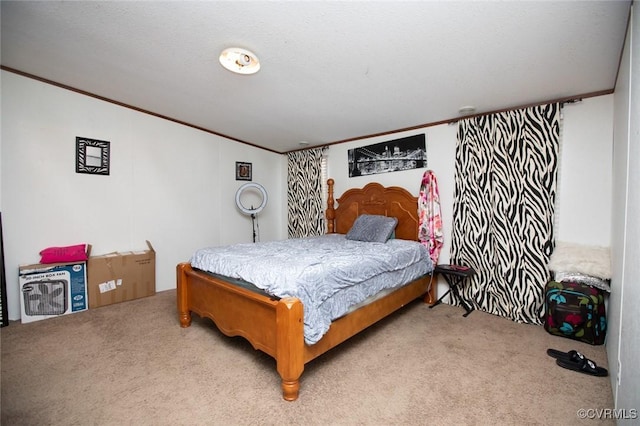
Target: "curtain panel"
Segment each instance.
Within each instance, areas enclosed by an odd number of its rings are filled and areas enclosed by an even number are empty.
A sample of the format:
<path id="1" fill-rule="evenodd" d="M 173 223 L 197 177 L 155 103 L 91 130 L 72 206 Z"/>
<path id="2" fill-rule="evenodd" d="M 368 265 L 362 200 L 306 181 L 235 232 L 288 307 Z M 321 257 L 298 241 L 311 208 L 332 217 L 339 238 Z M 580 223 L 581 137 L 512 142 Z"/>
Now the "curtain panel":
<path id="1" fill-rule="evenodd" d="M 288 173 L 287 177 L 288 187 L 287 193 L 288 209 L 288 238 L 301 238 L 311 236 L 321 235 L 325 233 L 325 222 L 323 205 L 322 182 L 322 166 L 325 148 L 316 148 L 288 153 Z"/>
<path id="2" fill-rule="evenodd" d="M 519 322 L 540 324 L 544 298 L 544 287 L 548 279 L 547 265 L 553 248 L 553 220 L 555 204 L 559 149 L 560 104 L 556 103 L 467 119 L 459 122 L 457 143 L 451 253 L 451 263 L 473 266 L 477 274 L 466 281 L 460 295 L 475 308 Z M 452 304 L 459 304 L 459 300 L 453 299 Z"/>

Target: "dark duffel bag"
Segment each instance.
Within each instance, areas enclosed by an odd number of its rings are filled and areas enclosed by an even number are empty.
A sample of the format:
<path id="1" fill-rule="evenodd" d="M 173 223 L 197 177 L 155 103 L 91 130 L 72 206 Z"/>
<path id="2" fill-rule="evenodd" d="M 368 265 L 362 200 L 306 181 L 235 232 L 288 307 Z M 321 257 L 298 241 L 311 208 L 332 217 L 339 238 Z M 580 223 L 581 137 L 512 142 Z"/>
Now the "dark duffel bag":
<path id="1" fill-rule="evenodd" d="M 607 324 L 603 290 L 583 284 L 574 282 L 563 282 L 551 281 L 546 284 L 545 291 L 545 309 L 544 328 L 551 334 L 577 340 L 594 345 L 601 345 L 605 342 Z"/>

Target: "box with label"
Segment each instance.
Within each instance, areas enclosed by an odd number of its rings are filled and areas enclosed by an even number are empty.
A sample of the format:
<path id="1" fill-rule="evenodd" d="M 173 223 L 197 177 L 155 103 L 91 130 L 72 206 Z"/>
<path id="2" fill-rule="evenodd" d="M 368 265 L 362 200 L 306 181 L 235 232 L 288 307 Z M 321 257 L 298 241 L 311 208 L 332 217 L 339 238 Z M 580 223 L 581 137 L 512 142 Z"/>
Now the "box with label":
<path id="1" fill-rule="evenodd" d="M 87 290 L 87 270 L 85 262 L 70 263 L 38 264 L 19 266 L 19 277 L 21 308 L 21 323 L 27 323 L 82 311 L 88 309 Z"/>
<path id="2" fill-rule="evenodd" d="M 140 251 L 116 252 L 98 256 L 90 256 L 88 260 L 88 273 L 87 271 L 89 308 L 94 308 L 144 297 L 155 295 L 155 260 L 156 254 L 150 242 L 146 241 L 148 248 Z"/>

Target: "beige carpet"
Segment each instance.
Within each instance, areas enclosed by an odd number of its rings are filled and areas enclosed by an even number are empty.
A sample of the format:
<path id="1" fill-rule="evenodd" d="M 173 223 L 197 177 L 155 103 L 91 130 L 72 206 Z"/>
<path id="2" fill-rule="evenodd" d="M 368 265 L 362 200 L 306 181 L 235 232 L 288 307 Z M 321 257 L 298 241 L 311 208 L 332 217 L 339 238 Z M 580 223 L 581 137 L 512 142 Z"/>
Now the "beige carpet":
<path id="1" fill-rule="evenodd" d="M 307 365 L 301 381 L 300 399 L 288 403 L 281 398 L 280 384 L 273 359 L 251 347 L 244 339 L 224 337 L 211 322 L 194 316 L 193 326 L 183 330 L 178 324 L 174 290 L 146 298 L 29 324 L 14 323 L 1 329 L 1 425 L 141 425 L 318 424 L 533 425 L 616 424 L 611 420 L 580 420 L 578 410 L 614 408 L 609 377 L 594 377 L 560 368 L 545 352 L 550 347 L 565 350 L 576 349 L 607 368 L 605 347 L 588 345 L 547 334 L 541 326 L 524 325 L 478 311 L 463 319 L 462 308 L 444 305 L 431 309 L 417 301 Z"/>

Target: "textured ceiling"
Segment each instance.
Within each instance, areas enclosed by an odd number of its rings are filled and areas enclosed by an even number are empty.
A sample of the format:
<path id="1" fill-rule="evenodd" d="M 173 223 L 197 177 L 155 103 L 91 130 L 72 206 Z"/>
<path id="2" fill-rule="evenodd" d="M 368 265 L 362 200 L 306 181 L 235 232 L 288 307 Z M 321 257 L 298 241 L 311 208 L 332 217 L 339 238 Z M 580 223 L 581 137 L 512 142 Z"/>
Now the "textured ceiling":
<path id="1" fill-rule="evenodd" d="M 303 1 L 95 2 L 1 1 L 1 61 L 3 68 L 25 73 L 278 152 L 300 149 L 300 140 L 315 146 L 457 118 L 461 106 L 474 105 L 479 113 L 613 90 L 631 1 L 412 1 L 367 1 L 361 2 Z M 232 45 L 255 51 L 263 66 L 256 75 L 238 75 L 225 70 L 217 61 L 221 50 Z"/>

